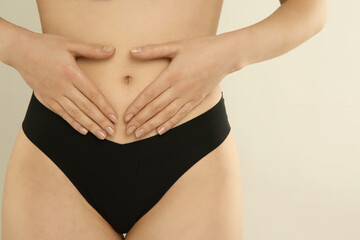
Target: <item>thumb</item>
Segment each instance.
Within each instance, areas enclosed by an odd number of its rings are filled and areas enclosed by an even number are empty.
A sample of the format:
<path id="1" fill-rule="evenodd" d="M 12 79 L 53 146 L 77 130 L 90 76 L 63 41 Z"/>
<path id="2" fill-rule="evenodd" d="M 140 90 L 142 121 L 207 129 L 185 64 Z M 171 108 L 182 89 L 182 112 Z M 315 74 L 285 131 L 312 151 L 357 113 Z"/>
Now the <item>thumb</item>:
<path id="1" fill-rule="evenodd" d="M 177 45 L 173 43 L 166 43 L 164 44 L 148 44 L 140 47 L 136 47 L 130 48 L 130 51 L 132 56 L 140 59 L 145 59 L 164 58 L 172 58 L 177 54 L 178 50 Z"/>
<path id="2" fill-rule="evenodd" d="M 81 56 L 91 58 L 102 59 L 107 58 L 113 55 L 115 51 L 115 48 L 110 46 L 98 45 L 100 44 L 84 43 L 74 42 L 70 44 L 69 51 L 73 56 L 77 57 Z"/>

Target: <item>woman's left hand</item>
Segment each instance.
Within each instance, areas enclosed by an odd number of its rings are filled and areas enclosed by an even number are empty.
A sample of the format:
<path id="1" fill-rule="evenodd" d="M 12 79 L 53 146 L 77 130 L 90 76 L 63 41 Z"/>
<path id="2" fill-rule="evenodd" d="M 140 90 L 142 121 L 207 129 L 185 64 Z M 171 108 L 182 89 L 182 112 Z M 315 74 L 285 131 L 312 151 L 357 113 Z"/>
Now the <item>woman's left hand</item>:
<path id="1" fill-rule="evenodd" d="M 128 135 L 135 131 L 136 137 L 143 136 L 152 130 L 156 128 L 159 134 L 163 134 L 170 129 L 204 99 L 221 81 L 226 75 L 236 70 L 236 66 L 233 52 L 226 39 L 223 35 L 218 35 L 214 36 L 179 40 L 161 44 L 148 44 L 144 46 L 130 49 L 133 57 L 144 60 L 158 58 L 170 58 L 171 62 L 160 75 L 145 88 L 128 107 L 124 114 L 125 121 L 128 122 L 126 129 Z"/>

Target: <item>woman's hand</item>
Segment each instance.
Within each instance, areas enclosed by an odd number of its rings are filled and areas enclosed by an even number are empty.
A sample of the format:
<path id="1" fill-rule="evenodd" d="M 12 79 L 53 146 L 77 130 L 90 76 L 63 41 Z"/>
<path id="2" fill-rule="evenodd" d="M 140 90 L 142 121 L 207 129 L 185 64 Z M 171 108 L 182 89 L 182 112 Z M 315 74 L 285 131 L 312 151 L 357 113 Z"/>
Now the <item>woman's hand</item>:
<path id="1" fill-rule="evenodd" d="M 220 82 L 226 75 L 232 72 L 238 67 L 234 65 L 235 60 L 232 56 L 232 50 L 229 46 L 225 37 L 221 35 L 207 37 L 184 39 L 163 44 L 150 44 L 137 48 L 130 49 L 133 57 L 144 60 L 158 58 L 170 58 L 171 62 L 163 72 L 143 90 L 129 106 L 124 114 L 124 118 L 127 123 L 127 133 L 130 134 L 136 129 L 135 134 L 138 137 L 142 136 L 156 128 L 159 134 L 163 134 L 170 129 L 204 99 Z"/>
<path id="2" fill-rule="evenodd" d="M 69 123 L 76 130 L 85 135 L 88 130 L 103 140 L 106 136 L 106 130 L 109 134 L 113 135 L 115 131 L 115 127 L 113 123 L 117 121 L 118 116 L 113 108 L 101 92 L 84 73 L 78 66 L 75 58 L 81 56 L 92 58 L 101 59 L 109 58 L 114 54 L 115 50 L 111 48 L 89 43 L 80 43 L 62 36 L 44 33 L 38 33 L 27 31 L 23 34 L 19 34 L 19 38 L 12 44 L 12 52 L 11 57 L 8 62 L 12 66 L 17 69 L 28 85 L 34 90 L 36 97 L 41 99 L 42 103 Z"/>

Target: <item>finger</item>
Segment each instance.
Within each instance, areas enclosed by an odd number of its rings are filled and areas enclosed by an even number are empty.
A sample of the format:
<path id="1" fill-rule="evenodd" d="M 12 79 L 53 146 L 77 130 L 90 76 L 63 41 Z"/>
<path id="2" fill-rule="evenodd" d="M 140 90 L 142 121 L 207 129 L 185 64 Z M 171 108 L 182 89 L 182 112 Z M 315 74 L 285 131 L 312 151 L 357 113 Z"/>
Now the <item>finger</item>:
<path id="1" fill-rule="evenodd" d="M 131 120 L 126 126 L 127 130 L 126 130 L 128 135 L 132 133 L 138 126 L 140 126 L 148 120 L 157 114 L 162 110 L 168 105 L 175 100 L 174 98 L 174 94 L 169 90 L 168 90 L 164 92 L 159 96 L 148 104 L 133 118 Z"/>
<path id="2" fill-rule="evenodd" d="M 84 43 L 73 41 L 69 43 L 68 50 L 74 57 L 85 57 L 98 59 L 102 59 L 111 57 L 115 52 L 116 51 L 114 47 L 110 46 L 106 46 L 98 44 L 88 43 Z"/>
<path id="3" fill-rule="evenodd" d="M 73 118 L 68 114 L 58 102 L 54 100 L 50 100 L 52 110 L 58 114 L 60 116 L 67 122 L 76 130 L 80 133 L 84 135 L 86 135 L 88 131 L 88 130 Z"/>
<path id="4" fill-rule="evenodd" d="M 183 104 L 180 103 L 180 99 L 176 99 L 172 102 L 165 108 L 155 116 L 141 126 L 136 129 L 135 135 L 138 137 L 142 136 L 154 129 L 155 129 L 159 126 L 173 117 L 179 110 L 182 106 Z"/>
<path id="5" fill-rule="evenodd" d="M 106 136 L 106 132 L 102 130 L 100 126 L 99 126 L 91 119 L 78 108 L 70 99 L 66 97 L 62 97 L 60 101 L 58 101 L 58 102 L 64 109 L 69 115 L 90 131 L 96 136 L 100 139 L 103 140 Z"/>
<path id="6" fill-rule="evenodd" d="M 173 58 L 178 52 L 179 48 L 179 44 L 175 41 L 172 42 L 159 44 L 148 44 L 143 46 L 130 48 L 130 52 L 132 56 L 137 58 L 146 60 L 150 59 L 159 58 Z"/>
<path id="7" fill-rule="evenodd" d="M 106 131 L 111 135 L 114 135 L 115 131 L 115 127 L 114 125 L 92 102 L 77 89 L 73 87 L 73 90 L 71 94 L 65 96 L 71 100 L 79 109 L 94 121 Z"/>
<path id="8" fill-rule="evenodd" d="M 98 107 L 99 110 L 113 122 L 117 122 L 118 116 L 116 112 L 106 98 L 102 93 L 93 83 L 80 68 L 77 67 L 77 71 L 76 76 L 73 82 L 74 86 L 83 94 L 93 103 Z"/>
<path id="9" fill-rule="evenodd" d="M 149 103 L 152 101 L 162 93 L 170 88 L 171 86 L 170 84 L 166 84 L 165 79 L 167 79 L 169 74 L 168 72 L 168 68 L 166 68 L 157 78 L 144 88 L 132 102 L 128 107 L 123 115 L 125 122 L 128 122 Z"/>
<path id="10" fill-rule="evenodd" d="M 181 107 L 177 113 L 172 118 L 168 120 L 163 124 L 157 128 L 158 133 L 161 135 L 163 134 L 172 128 L 196 106 L 193 101 L 189 101 Z"/>

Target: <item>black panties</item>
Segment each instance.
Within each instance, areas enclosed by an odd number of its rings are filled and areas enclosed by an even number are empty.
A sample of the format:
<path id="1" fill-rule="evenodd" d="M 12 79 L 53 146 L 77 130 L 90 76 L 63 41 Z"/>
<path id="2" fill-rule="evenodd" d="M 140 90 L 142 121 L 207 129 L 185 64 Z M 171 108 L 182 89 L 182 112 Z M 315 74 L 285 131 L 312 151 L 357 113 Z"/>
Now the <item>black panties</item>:
<path id="1" fill-rule="evenodd" d="M 32 93 L 26 114 L 22 124 L 23 131 L 29 139 L 33 143 L 56 164 L 93 208 L 119 233 L 127 233 L 133 225 L 155 205 L 176 181 L 196 163 L 220 145 L 228 135 L 231 129 L 229 124 L 222 93 L 221 98 L 214 106 L 205 112 L 171 129 L 162 135 L 156 135 L 129 143 L 121 144 L 106 139 L 100 140 L 90 132 L 85 136 L 75 130 L 61 117 L 43 105 Z"/>

